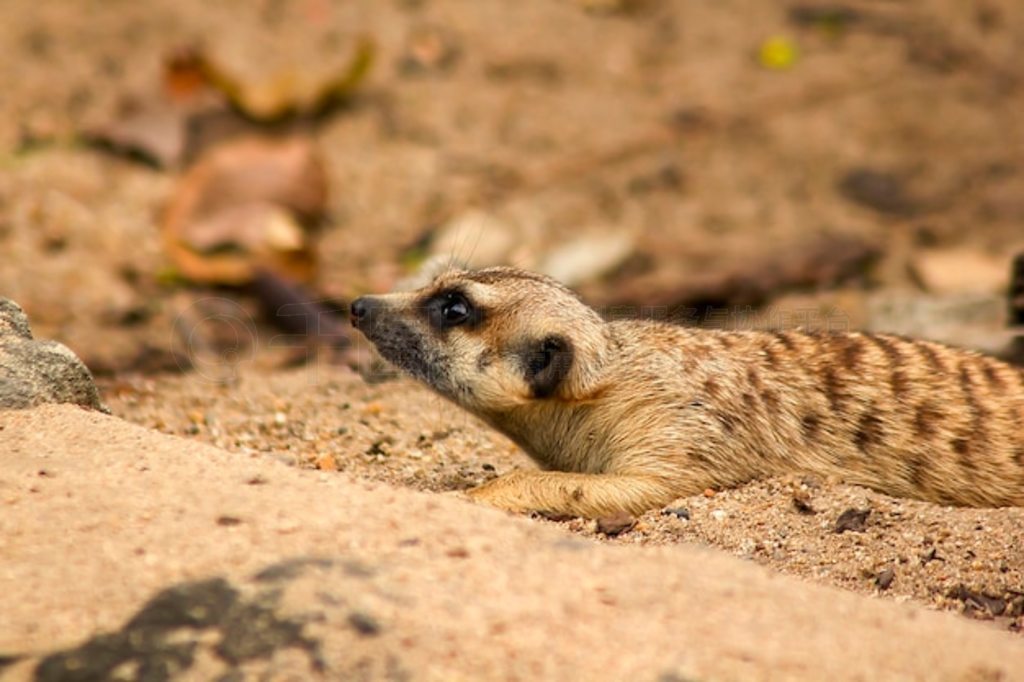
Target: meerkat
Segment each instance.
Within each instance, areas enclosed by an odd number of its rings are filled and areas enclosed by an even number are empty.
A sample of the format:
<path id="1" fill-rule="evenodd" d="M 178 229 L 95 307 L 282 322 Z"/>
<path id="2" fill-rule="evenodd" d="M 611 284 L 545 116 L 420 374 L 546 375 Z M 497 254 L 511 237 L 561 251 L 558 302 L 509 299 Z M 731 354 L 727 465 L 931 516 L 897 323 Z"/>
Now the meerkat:
<path id="1" fill-rule="evenodd" d="M 351 320 L 385 358 L 512 439 L 541 467 L 536 471 L 514 470 L 468 492 L 473 499 L 510 511 L 595 517 L 624 511 L 635 515 L 710 488 L 729 488 L 769 475 L 803 473 L 831 476 L 893 495 L 950 505 L 1024 506 L 1024 373 L 1012 365 L 969 351 L 885 334 L 701 330 L 653 321 L 607 321 L 554 279 L 513 268 L 497 267 L 475 271 L 449 270 L 418 291 L 361 297 L 351 304 Z"/>

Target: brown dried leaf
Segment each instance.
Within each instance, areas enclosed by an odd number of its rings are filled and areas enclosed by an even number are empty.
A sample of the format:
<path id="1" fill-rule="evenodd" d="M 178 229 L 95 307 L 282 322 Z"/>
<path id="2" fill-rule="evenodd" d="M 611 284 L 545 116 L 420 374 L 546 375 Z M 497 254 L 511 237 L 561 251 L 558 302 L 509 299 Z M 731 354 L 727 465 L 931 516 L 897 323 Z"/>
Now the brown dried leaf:
<path id="1" fill-rule="evenodd" d="M 183 158 L 186 144 L 186 116 L 182 111 L 161 103 L 129 110 L 120 117 L 108 123 L 84 132 L 85 139 L 118 153 L 137 157 L 148 163 L 160 168 L 170 168 L 178 166 Z"/>
<path id="2" fill-rule="evenodd" d="M 183 275 L 195 281 L 226 284 L 241 284 L 251 281 L 256 270 L 266 270 L 300 281 L 310 280 L 314 272 L 314 255 L 310 245 L 309 231 L 324 210 L 327 190 L 326 176 L 321 162 L 310 141 L 304 138 L 277 140 L 250 138 L 224 144 L 214 149 L 183 177 L 167 211 L 163 226 L 164 243 L 169 256 Z"/>
<path id="3" fill-rule="evenodd" d="M 369 71 L 375 57 L 375 45 L 369 38 L 361 38 L 354 46 L 351 57 L 345 67 L 325 80 L 309 71 L 298 68 L 278 71 L 260 80 L 245 80 L 211 53 L 201 53 L 197 56 L 198 64 L 209 83 L 223 94 L 233 106 L 250 118 L 262 122 L 277 121 L 298 115 L 321 115 L 351 95 Z"/>

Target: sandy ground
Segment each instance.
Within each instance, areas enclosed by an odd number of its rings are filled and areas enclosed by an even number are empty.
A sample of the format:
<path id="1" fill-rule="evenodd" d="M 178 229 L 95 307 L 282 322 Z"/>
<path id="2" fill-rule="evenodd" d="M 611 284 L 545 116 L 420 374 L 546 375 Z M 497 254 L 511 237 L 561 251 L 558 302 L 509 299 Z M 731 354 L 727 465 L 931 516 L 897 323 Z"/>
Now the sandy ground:
<path id="1" fill-rule="evenodd" d="M 593 521 L 535 522 L 560 526 L 578 534 L 614 544 L 697 544 L 716 547 L 779 571 L 868 594 L 962 612 L 1002 629 L 1021 630 L 1024 618 L 1024 509 L 956 509 L 888 497 L 863 488 L 794 476 L 676 501 L 665 510 L 652 511 L 639 519 L 636 527 L 612 539 L 598 532 Z M 266 379 L 240 370 L 236 382 L 227 387 L 191 376 L 121 383 L 107 386 L 108 402 L 114 413 L 167 433 L 189 437 L 245 455 L 269 456 L 303 468 L 318 469 L 425 491 L 461 490 L 518 467 L 535 466 L 515 445 L 408 379 L 368 386 L 355 373 L 327 365 L 311 365 Z M 864 525 L 837 534 L 837 520 L 847 510 L 868 511 Z M 892 577 L 879 581 L 887 570 Z"/>
<path id="2" fill-rule="evenodd" d="M 242 456 L 151 431 L 71 405 L 0 414 L 4 443 L 0 484 L 0 582 L 7 604 L 0 628 L 0 665 L 5 679 L 133 679 L 142 672 L 169 671 L 181 679 L 339 679 L 558 679 L 747 680 L 799 679 L 1022 680 L 1019 639 L 959 618 L 881 601 L 777 575 L 745 561 L 689 544 L 657 547 L 610 546 L 444 496 L 417 493 L 336 474 L 305 472 L 261 456 Z"/>

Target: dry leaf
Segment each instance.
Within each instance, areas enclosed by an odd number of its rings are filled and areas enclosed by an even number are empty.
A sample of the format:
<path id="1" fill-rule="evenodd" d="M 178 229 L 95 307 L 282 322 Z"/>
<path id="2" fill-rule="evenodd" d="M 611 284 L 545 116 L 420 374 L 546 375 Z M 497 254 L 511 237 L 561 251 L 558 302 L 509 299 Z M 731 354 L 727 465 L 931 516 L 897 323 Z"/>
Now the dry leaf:
<path id="1" fill-rule="evenodd" d="M 265 270 L 298 281 L 308 281 L 314 275 L 315 261 L 309 234 L 325 208 L 327 184 L 323 166 L 310 141 L 304 138 L 277 140 L 250 138 L 224 144 L 214 149 L 183 177 L 167 211 L 163 226 L 164 247 L 174 264 L 184 276 L 195 281 L 224 284 L 242 284 L 252 280 L 256 271 Z"/>

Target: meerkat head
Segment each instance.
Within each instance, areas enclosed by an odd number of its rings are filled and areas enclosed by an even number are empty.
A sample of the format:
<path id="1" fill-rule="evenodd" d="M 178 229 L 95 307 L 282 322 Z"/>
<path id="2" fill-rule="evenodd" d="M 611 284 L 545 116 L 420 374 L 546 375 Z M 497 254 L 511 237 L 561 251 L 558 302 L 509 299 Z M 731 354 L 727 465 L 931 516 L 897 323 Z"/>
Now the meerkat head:
<path id="1" fill-rule="evenodd" d="M 413 292 L 361 297 L 351 304 L 352 323 L 375 345 L 381 355 L 448 398 L 474 412 L 490 414 L 538 400 L 584 400 L 595 389 L 608 342 L 605 322 L 571 291 L 551 278 L 511 268 L 499 267 L 475 271 L 450 271 L 440 274 L 428 285 Z"/>

